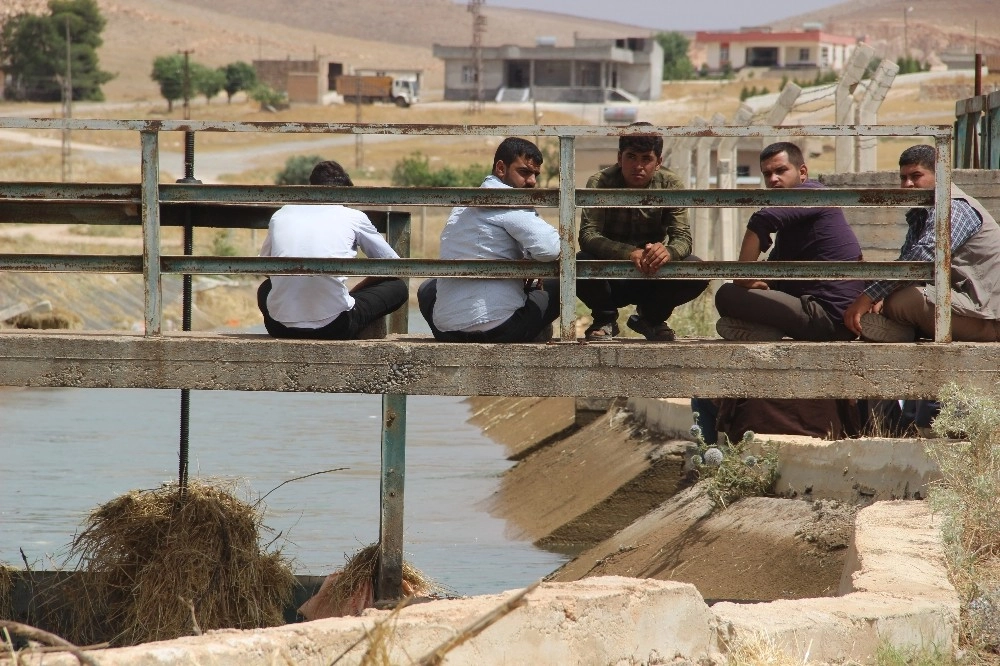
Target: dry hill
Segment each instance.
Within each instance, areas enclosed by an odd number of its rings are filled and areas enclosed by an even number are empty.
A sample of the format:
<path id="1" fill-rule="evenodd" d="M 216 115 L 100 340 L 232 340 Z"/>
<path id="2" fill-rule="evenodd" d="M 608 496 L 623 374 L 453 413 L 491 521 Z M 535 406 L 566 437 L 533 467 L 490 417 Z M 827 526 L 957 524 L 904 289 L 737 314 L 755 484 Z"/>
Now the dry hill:
<path id="1" fill-rule="evenodd" d="M 805 22 L 821 22 L 826 31 L 838 34 L 863 36 L 884 55 L 895 58 L 903 53 L 905 26 L 907 43 L 913 57 L 923 57 L 948 51 L 964 51 L 972 54 L 974 48 L 982 53 L 1000 54 L 1000 15 L 997 0 L 850 0 L 817 11 L 798 15 L 777 23 L 775 27 L 798 28 Z"/>
<path id="2" fill-rule="evenodd" d="M 217 0 L 208 6 L 200 0 L 97 0 L 108 22 L 100 55 L 103 68 L 119 75 L 104 88 L 109 99 L 157 99 L 157 88 L 148 76 L 154 56 L 192 49 L 194 59 L 212 67 L 236 60 L 271 59 L 309 59 L 319 54 L 353 67 L 423 68 L 428 96 L 443 87 L 443 65 L 431 55 L 433 43 L 464 44 L 471 40 L 471 16 L 464 6 L 445 0 L 371 0 L 361 3 L 338 0 L 286 0 L 278 10 L 271 0 Z M 555 36 L 558 45 L 571 45 L 574 34 L 591 37 L 630 36 L 646 34 L 643 28 L 541 12 L 487 8 L 486 44 L 513 43 L 523 45 L 533 44 L 537 36 Z"/>

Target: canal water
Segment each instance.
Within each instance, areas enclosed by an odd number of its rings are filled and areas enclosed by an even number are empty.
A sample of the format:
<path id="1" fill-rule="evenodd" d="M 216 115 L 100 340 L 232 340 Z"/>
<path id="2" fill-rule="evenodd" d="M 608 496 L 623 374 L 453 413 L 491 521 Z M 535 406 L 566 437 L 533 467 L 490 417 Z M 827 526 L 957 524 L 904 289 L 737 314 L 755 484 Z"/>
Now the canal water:
<path id="1" fill-rule="evenodd" d="M 267 496 L 264 522 L 286 555 L 293 557 L 295 573 L 324 575 L 343 565 L 345 556 L 378 539 L 381 396 L 373 395 L 207 391 L 191 391 L 189 477 L 245 480 L 251 502 L 287 480 L 332 468 L 348 468 L 287 483 Z M 153 489 L 178 477 L 179 390 L 97 389 L 0 389 L 0 562 L 21 567 L 21 549 L 34 569 L 55 569 L 63 563 L 66 547 L 90 510 L 131 489 Z M 406 560 L 453 592 L 467 596 L 523 587 L 557 568 L 565 558 L 506 537 L 504 521 L 489 515 L 483 507 L 511 462 L 504 459 L 504 450 L 467 422 L 471 412 L 463 397 L 409 396 L 407 403 L 407 429 L 404 548 Z"/>

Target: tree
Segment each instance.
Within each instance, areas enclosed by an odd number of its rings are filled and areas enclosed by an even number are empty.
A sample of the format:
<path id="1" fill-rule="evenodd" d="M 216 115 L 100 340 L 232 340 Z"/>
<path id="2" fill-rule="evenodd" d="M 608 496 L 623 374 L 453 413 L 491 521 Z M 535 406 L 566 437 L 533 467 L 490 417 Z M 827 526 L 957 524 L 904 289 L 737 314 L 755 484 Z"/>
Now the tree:
<path id="1" fill-rule="evenodd" d="M 173 101 L 184 97 L 184 57 L 179 54 L 165 56 L 159 56 L 154 59 L 151 78 L 159 84 L 161 94 L 168 102 L 168 113 L 173 111 Z"/>
<path id="2" fill-rule="evenodd" d="M 225 77 L 225 83 L 223 87 L 227 94 L 227 102 L 231 103 L 232 96 L 240 91 L 248 91 L 254 88 L 257 83 L 257 75 L 252 66 L 242 60 L 227 64 L 222 70 Z"/>
<path id="3" fill-rule="evenodd" d="M 224 87 L 226 81 L 224 72 L 222 70 L 209 68 L 197 63 L 190 64 L 193 89 L 199 94 L 204 95 L 207 103 L 221 91 Z"/>
<path id="4" fill-rule="evenodd" d="M 48 0 L 49 15 L 19 14 L 7 21 L 0 33 L 0 64 L 11 77 L 13 95 L 18 98 L 39 101 L 54 101 L 63 97 L 67 64 L 67 30 L 69 34 L 69 58 L 72 87 L 72 99 L 98 101 L 105 99 L 100 87 L 114 76 L 100 69 L 97 49 L 104 43 L 100 35 L 106 23 L 95 0 Z"/>
<path id="5" fill-rule="evenodd" d="M 664 52 L 663 80 L 684 80 L 696 78 L 696 71 L 688 56 L 689 40 L 682 34 L 678 32 L 659 32 L 656 37 Z"/>

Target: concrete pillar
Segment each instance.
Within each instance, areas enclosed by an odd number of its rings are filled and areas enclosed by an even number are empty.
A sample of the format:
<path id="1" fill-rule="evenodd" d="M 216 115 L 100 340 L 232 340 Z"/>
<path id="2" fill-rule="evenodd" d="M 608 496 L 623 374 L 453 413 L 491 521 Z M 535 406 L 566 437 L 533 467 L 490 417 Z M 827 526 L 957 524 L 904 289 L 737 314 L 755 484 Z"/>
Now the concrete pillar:
<path id="1" fill-rule="evenodd" d="M 873 125 L 877 123 L 877 113 L 889 90 L 899 69 L 898 65 L 884 58 L 879 65 L 868 85 L 857 109 L 857 124 Z M 868 172 L 877 170 L 877 149 L 878 141 L 877 137 L 860 135 L 856 137 L 857 172 Z"/>
<path id="2" fill-rule="evenodd" d="M 856 47 L 843 72 L 836 88 L 835 99 L 835 123 L 842 125 L 851 124 L 854 120 L 854 101 L 853 94 L 874 54 L 873 47 L 862 43 Z M 836 137 L 836 145 L 835 170 L 840 173 L 852 172 L 855 164 L 854 151 L 855 144 L 854 137 L 848 136 Z"/>
<path id="3" fill-rule="evenodd" d="M 740 230 L 741 226 L 737 217 L 737 210 L 733 208 L 718 208 L 720 242 L 717 247 L 716 258 L 725 261 L 737 260 L 741 235 Z M 737 149 L 740 137 L 727 137 L 720 140 L 717 147 L 717 188 L 722 189 L 736 189 Z M 755 115 L 750 105 L 742 104 L 728 124 L 732 126 L 748 126 Z"/>
<path id="4" fill-rule="evenodd" d="M 781 92 L 775 104 L 767 113 L 764 122 L 765 125 L 779 126 L 792 109 L 802 90 L 798 85 L 792 82 L 788 82 Z M 762 148 L 778 140 L 777 137 L 763 137 L 762 144 Z"/>
<path id="5" fill-rule="evenodd" d="M 713 251 L 715 209 L 699 207 L 694 209 L 693 216 L 694 222 L 692 230 L 694 245 L 694 254 L 703 259 L 709 258 Z M 710 188 L 711 161 L 711 153 L 719 140 L 714 137 L 705 137 L 697 139 L 695 151 L 695 188 L 704 190 Z M 725 118 L 720 114 L 715 114 L 711 121 L 711 125 L 721 125 L 725 124 Z"/>

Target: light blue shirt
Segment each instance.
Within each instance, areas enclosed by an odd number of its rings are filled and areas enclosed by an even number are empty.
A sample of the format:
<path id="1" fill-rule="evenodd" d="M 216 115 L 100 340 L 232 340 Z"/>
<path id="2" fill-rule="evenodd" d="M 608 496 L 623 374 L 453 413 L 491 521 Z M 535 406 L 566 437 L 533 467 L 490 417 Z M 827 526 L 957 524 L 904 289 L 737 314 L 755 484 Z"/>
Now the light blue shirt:
<path id="1" fill-rule="evenodd" d="M 554 261 L 559 257 L 560 244 L 557 230 L 546 222 L 532 209 L 515 209 L 472 207 L 457 207 L 452 210 L 441 236 L 440 258 L 455 260 L 483 259 L 504 260 L 530 259 L 540 261 Z M 492 279 L 440 278 L 437 284 L 437 295 L 433 316 L 435 326 L 443 331 L 488 330 L 503 323 L 526 302 L 523 279 Z M 510 187 L 491 174 L 483 182 L 484 189 Z"/>

